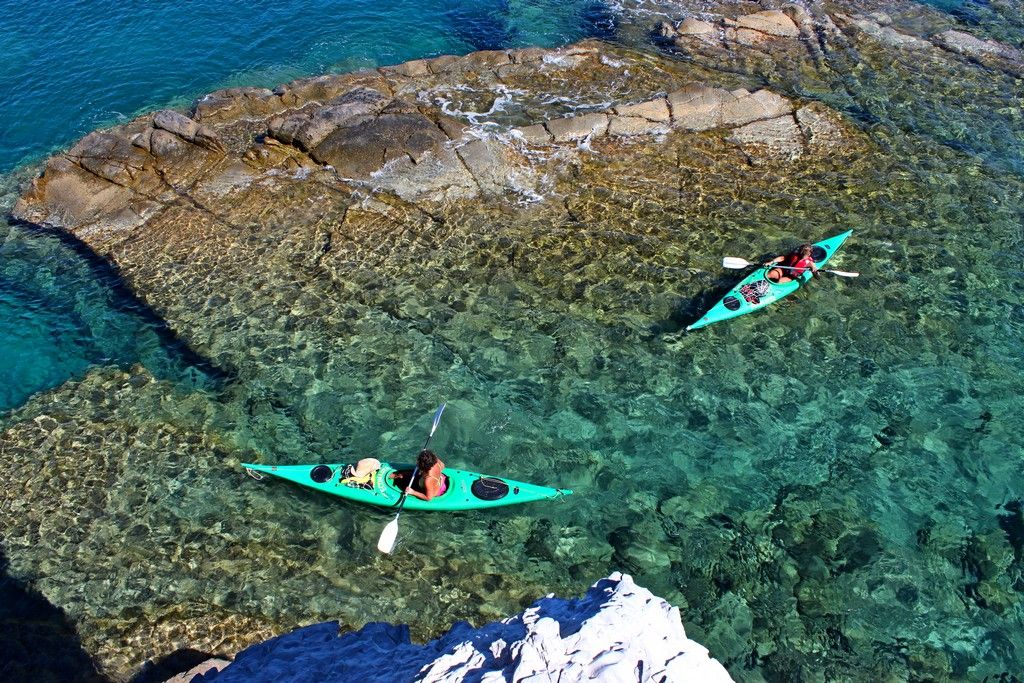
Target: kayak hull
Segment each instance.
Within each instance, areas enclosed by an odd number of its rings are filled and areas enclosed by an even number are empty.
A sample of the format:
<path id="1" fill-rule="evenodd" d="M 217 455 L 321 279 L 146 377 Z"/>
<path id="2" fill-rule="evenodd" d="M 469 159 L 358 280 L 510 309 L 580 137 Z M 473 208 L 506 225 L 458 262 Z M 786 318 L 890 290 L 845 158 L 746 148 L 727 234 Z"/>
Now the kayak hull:
<path id="1" fill-rule="evenodd" d="M 786 283 L 778 284 L 766 279 L 765 275 L 770 268 L 760 266 L 734 287 L 701 318 L 687 327 L 687 331 L 700 328 L 718 322 L 763 309 L 772 303 L 791 294 L 809 281 L 814 275 L 808 270 L 796 279 Z M 825 265 L 852 234 L 851 230 L 815 243 L 812 257 L 819 268 Z"/>
<path id="2" fill-rule="evenodd" d="M 448 511 L 484 509 L 558 498 L 571 494 L 571 490 L 548 487 L 451 468 L 444 468 L 448 482 L 447 491 L 428 502 L 413 496 L 408 496 L 403 509 Z M 389 476 L 396 471 L 411 470 L 414 466 L 383 463 L 371 482 L 360 485 L 342 480 L 346 464 L 270 465 L 243 463 L 242 467 L 251 472 L 271 475 L 315 490 L 358 502 L 381 507 L 397 507 L 401 493 Z"/>

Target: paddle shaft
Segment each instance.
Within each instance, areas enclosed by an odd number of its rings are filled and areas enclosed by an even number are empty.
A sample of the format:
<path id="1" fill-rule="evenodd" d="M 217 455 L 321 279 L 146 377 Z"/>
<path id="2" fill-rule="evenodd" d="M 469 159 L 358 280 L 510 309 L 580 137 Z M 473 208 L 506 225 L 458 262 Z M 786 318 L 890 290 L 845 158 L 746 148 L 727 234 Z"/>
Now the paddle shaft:
<path id="1" fill-rule="evenodd" d="M 838 274 L 849 277 L 855 275 L 852 273 L 848 273 L 844 271 L 838 271 L 827 269 L 819 269 L 811 272 L 820 272 Z M 773 264 L 768 266 L 761 266 L 769 270 L 775 268 L 793 270 L 797 270 L 798 268 Z M 805 271 L 810 269 L 802 269 Z"/>

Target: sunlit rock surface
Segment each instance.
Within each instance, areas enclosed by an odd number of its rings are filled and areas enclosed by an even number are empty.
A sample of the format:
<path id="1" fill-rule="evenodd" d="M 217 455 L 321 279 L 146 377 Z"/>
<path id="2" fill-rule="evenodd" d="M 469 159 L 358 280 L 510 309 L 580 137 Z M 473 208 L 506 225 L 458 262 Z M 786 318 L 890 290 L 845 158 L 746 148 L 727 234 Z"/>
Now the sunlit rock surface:
<path id="1" fill-rule="evenodd" d="M 442 637 L 421 645 L 412 644 L 407 627 L 378 623 L 369 624 L 357 632 L 339 635 L 337 623 L 330 622 L 304 628 L 251 647 L 239 654 L 229 666 L 216 673 L 192 680 L 235 682 L 363 681 L 367 683 L 413 681 L 440 683 L 518 681 L 570 683 L 574 681 L 712 683 L 732 680 L 722 665 L 709 656 L 706 648 L 686 637 L 678 610 L 633 582 L 631 577 L 617 572 L 593 585 L 584 597 L 570 600 L 549 596 L 537 601 L 522 614 L 477 628 L 462 622 Z"/>

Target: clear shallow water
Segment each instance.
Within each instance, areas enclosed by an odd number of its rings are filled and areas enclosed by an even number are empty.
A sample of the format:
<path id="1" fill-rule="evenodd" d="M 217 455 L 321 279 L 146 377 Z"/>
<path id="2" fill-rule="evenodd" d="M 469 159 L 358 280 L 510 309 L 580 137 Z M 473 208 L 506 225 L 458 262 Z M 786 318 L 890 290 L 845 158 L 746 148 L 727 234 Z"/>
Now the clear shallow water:
<path id="1" fill-rule="evenodd" d="M 890 59 L 861 45 L 850 96 L 832 102 L 849 113 L 874 112 L 869 155 L 821 160 L 799 167 L 748 167 L 718 158 L 710 140 L 669 140 L 674 155 L 617 148 L 585 159 L 577 175 L 552 189 L 565 200 L 510 212 L 483 208 L 436 225 L 413 213 L 359 226 L 323 267 L 337 276 L 328 284 L 301 267 L 302 242 L 276 239 L 281 221 L 269 221 L 265 238 L 241 238 L 156 296 L 213 362 L 234 369 L 237 381 L 216 397 L 131 374 L 96 369 L 79 384 L 37 398 L 3 439 L 13 481 L 25 482 L 27 505 L 8 528 L 10 566 L 70 613 L 90 647 L 131 666 L 123 645 L 211 643 L 229 650 L 236 640 L 319 619 L 408 621 L 422 638 L 458 618 L 497 619 L 547 591 L 574 592 L 610 569 L 623 569 L 682 608 L 688 630 L 744 680 L 826 677 L 975 679 L 1021 669 L 1021 350 L 1022 200 L 1019 127 L 990 73 L 969 65 L 948 66 L 948 93 L 929 75 L 889 80 Z M 415 452 L 441 399 L 450 403 L 434 444 L 455 465 L 574 487 L 578 495 L 559 505 L 504 510 L 487 515 L 403 516 L 401 551 L 390 560 L 372 550 L 387 516 L 275 482 L 253 483 L 234 469 L 243 458 L 296 462 Z M 770 310 L 684 336 L 679 331 L 736 280 L 716 266 L 724 254 L 754 258 L 848 226 L 857 230 L 835 266 L 864 273 L 859 280 L 822 280 Z M 968 147 L 950 144 L 957 116 L 972 118 Z M 800 91 L 801 82 L 782 73 L 775 86 Z M 245 269 L 257 253 L 271 276 Z M 47 477 L 37 477 L 39 458 L 55 462 Z M 216 292 L 232 295 L 194 307 Z"/>

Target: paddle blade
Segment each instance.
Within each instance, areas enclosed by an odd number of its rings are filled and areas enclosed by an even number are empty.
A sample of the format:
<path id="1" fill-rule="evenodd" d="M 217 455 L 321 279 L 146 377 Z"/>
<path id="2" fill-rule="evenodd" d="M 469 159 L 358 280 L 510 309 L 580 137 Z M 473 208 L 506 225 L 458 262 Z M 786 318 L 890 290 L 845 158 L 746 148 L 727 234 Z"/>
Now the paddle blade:
<path id="1" fill-rule="evenodd" d="M 398 515 L 393 520 L 386 525 L 380 536 L 377 546 L 378 550 L 383 553 L 389 554 L 393 551 L 397 536 L 398 530 Z"/>
<path id="2" fill-rule="evenodd" d="M 723 262 L 722 263 L 723 267 L 731 269 L 740 269 L 748 267 L 750 263 L 744 259 L 736 257 L 727 257 L 729 256 L 723 258 Z"/>
<path id="3" fill-rule="evenodd" d="M 430 432 L 431 437 L 433 435 L 440 421 L 442 415 L 446 407 L 446 402 L 440 405 L 435 414 Z"/>
<path id="4" fill-rule="evenodd" d="M 858 277 L 860 273 L 856 272 L 852 272 L 835 270 L 829 270 L 825 271 L 838 276 L 845 277 Z"/>

